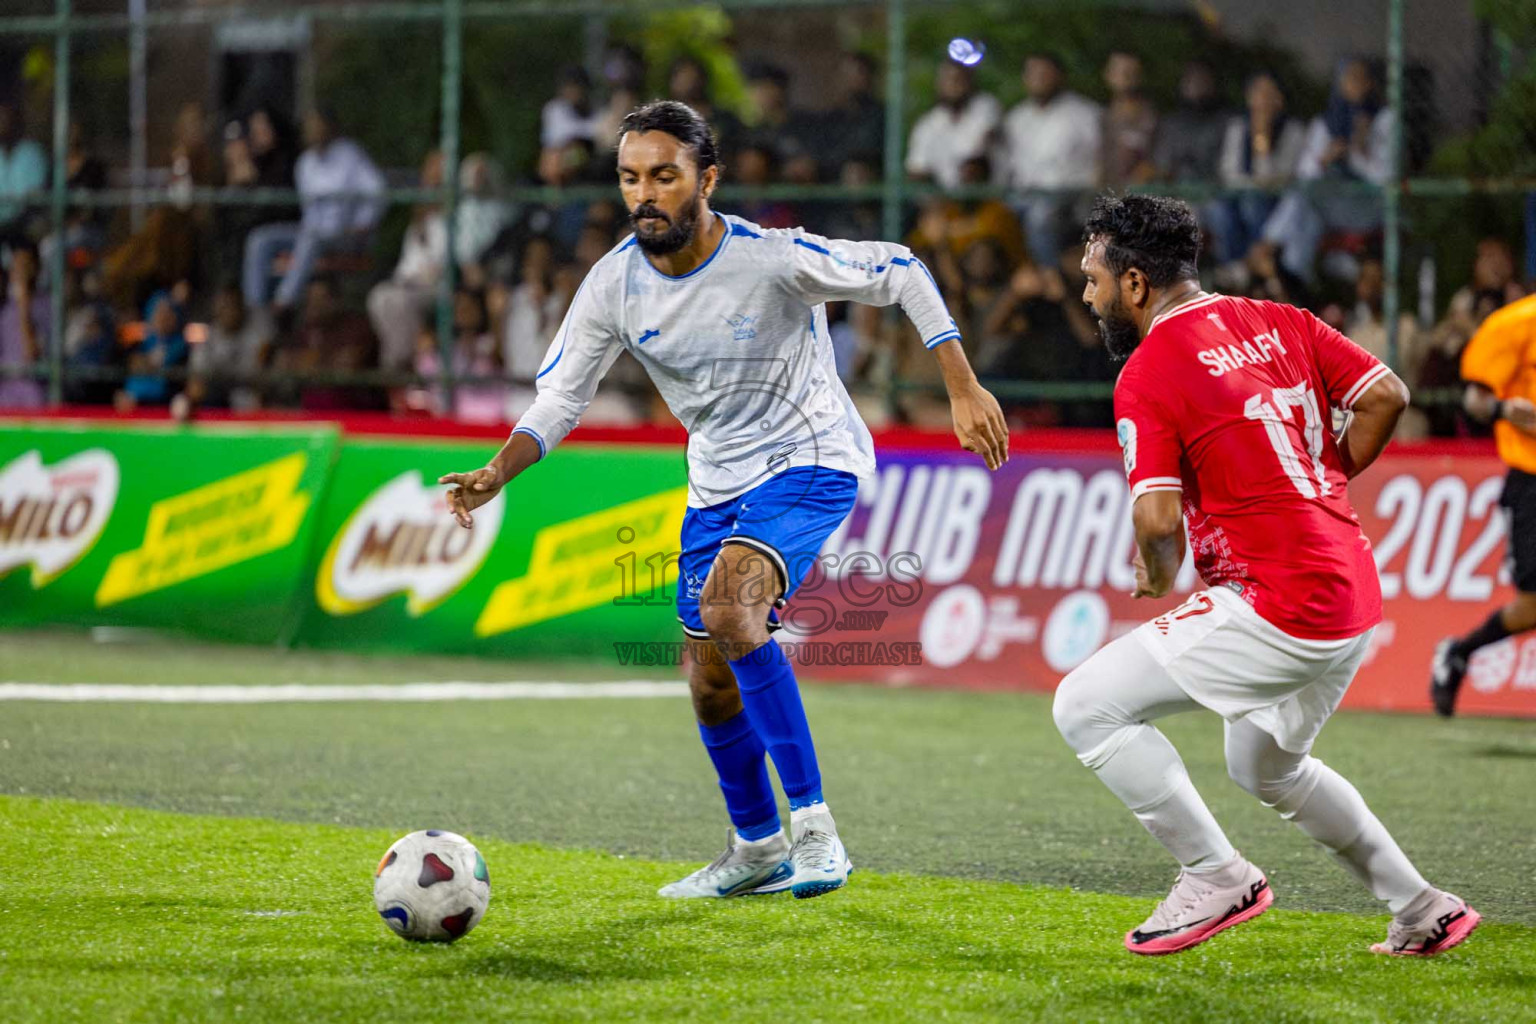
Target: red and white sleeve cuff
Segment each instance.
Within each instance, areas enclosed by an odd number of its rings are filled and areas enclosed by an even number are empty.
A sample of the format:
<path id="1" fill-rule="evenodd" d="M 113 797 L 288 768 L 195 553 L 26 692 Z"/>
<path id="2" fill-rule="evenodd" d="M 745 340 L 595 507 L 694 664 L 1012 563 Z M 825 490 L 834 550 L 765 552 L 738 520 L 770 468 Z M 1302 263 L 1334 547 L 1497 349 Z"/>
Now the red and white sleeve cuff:
<path id="1" fill-rule="evenodd" d="M 1356 401 L 1375 383 L 1391 372 L 1389 367 L 1381 363 L 1377 363 L 1356 381 L 1354 385 L 1346 392 L 1340 402 L 1340 407 L 1344 409 L 1352 409 Z"/>
<path id="2" fill-rule="evenodd" d="M 1131 497 L 1133 501 L 1143 494 L 1155 491 L 1182 491 L 1182 480 L 1178 477 L 1149 477 L 1136 482 L 1131 489 Z"/>

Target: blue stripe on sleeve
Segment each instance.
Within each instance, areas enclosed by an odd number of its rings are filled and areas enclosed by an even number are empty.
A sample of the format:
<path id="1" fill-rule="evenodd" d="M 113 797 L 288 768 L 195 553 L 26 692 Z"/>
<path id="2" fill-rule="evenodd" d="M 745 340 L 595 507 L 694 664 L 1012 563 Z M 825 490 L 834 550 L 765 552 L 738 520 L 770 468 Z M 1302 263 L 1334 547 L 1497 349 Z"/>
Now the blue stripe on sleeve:
<path id="1" fill-rule="evenodd" d="M 794 244 L 824 255 L 831 255 L 830 251 L 823 247 L 800 238 L 794 238 Z"/>
<path id="2" fill-rule="evenodd" d="M 572 301 L 565 326 L 561 333 L 561 343 L 556 355 L 549 365 L 538 372 L 535 379 L 539 379 L 554 369 L 563 355 L 566 337 L 568 333 L 571 321 L 575 315 L 575 309 L 587 282 L 591 276 L 591 272 L 583 281 Z"/>
<path id="3" fill-rule="evenodd" d="M 512 432 L 514 434 L 519 433 L 523 433 L 528 435 L 534 439 L 538 446 L 541 460 L 545 456 L 547 449 L 545 442 L 541 436 L 531 428 L 523 426 L 516 426 Z"/>
<path id="4" fill-rule="evenodd" d="M 962 336 L 958 330 L 952 329 L 944 332 L 929 340 L 924 343 L 925 348 L 931 349 L 944 342 L 951 340 L 959 339 Z"/>

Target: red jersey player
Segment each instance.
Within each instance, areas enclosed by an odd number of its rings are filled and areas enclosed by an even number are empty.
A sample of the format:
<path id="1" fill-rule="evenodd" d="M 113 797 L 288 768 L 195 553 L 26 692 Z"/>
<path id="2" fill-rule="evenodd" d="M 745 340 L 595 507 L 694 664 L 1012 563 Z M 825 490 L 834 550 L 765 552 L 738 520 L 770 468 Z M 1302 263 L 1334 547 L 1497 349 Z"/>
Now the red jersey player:
<path id="1" fill-rule="evenodd" d="M 1148 720 L 1202 706 L 1224 717 L 1228 769 L 1233 780 L 1325 847 L 1395 915 L 1381 953 L 1429 956 L 1462 942 L 1480 918 L 1462 899 L 1428 885 L 1351 784 L 1308 752 L 1362 662 L 1381 614 L 1381 594 L 1372 552 L 1347 497 L 1346 483 L 1378 457 L 1408 400 L 1405 386 L 1385 365 L 1305 311 L 1278 304 L 1204 293 L 1195 274 L 1200 230 L 1188 205 L 1174 199 L 1135 195 L 1100 198 L 1086 227 L 1085 295 L 1111 356 L 1126 362 L 1115 389 L 1117 429 L 1131 488 L 1138 552 L 1136 597 L 1161 597 L 1169 593 L 1188 544 L 1207 589 L 1100 650 L 1061 682 L 1053 714 L 1065 739 L 1183 868 L 1168 898 L 1124 940 L 1133 953 L 1160 954 L 1184 950 L 1263 912 L 1274 900 L 1264 873 L 1236 852 L 1193 787 L 1175 749 Z M 1334 410 L 1350 412 L 1347 428 L 1336 438 L 1331 428 Z"/>

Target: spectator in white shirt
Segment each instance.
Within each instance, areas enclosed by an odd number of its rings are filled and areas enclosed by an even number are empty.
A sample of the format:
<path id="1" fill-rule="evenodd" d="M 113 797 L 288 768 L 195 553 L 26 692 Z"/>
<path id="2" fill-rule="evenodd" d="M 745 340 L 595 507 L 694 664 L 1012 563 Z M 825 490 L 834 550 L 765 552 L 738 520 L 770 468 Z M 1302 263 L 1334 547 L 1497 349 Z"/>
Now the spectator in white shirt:
<path id="1" fill-rule="evenodd" d="M 368 246 L 383 209 L 384 178 L 362 147 L 350 139 L 338 137 L 336 118 L 327 112 L 316 110 L 306 116 L 304 130 L 308 147 L 300 157 L 296 169 L 296 185 L 301 198 L 301 222 L 267 224 L 253 230 L 246 239 L 243 285 L 248 306 L 265 306 L 272 261 L 284 251 L 290 252 L 289 265 L 272 298 L 278 310 L 291 308 L 311 277 L 316 259 L 331 252 L 360 252 Z"/>
<path id="2" fill-rule="evenodd" d="M 1367 61 L 1356 58 L 1342 62 L 1325 112 L 1310 124 L 1296 167 L 1297 179 L 1386 184 L 1391 176 L 1391 142 L 1394 126 L 1394 112 L 1380 100 L 1377 77 Z M 1330 230 L 1368 236 L 1381 228 L 1382 212 L 1380 197 L 1342 188 L 1288 193 L 1265 224 L 1265 239 L 1281 247 L 1286 268 L 1310 282 L 1324 234 Z M 1332 274 L 1349 281 L 1357 278 L 1360 268 L 1353 256 L 1339 252 Z"/>
<path id="3" fill-rule="evenodd" d="M 594 110 L 592 105 L 590 80 L 585 70 L 578 66 L 571 66 L 562 71 L 557 94 L 543 106 L 541 117 L 541 146 L 546 149 L 560 149 L 573 139 L 593 139 Z"/>
<path id="4" fill-rule="evenodd" d="M 931 180 L 946 188 L 956 188 L 961 182 L 961 167 L 971 158 L 986 154 L 993 144 L 999 124 L 1001 106 L 994 96 L 976 91 L 972 69 L 951 61 L 944 61 L 937 71 L 937 105 L 916 122 L 910 135 L 905 168 L 913 180 Z"/>
<path id="5" fill-rule="evenodd" d="M 367 311 L 379 343 L 379 360 L 381 369 L 401 369 L 410 365 L 416 350 L 417 335 L 423 327 L 425 314 L 432 308 L 445 263 L 446 245 L 446 224 L 441 208 L 432 203 L 416 206 L 404 236 L 400 256 L 391 278 L 374 286 L 367 297 Z M 420 174 L 420 188 L 439 189 L 443 183 L 443 156 L 434 150 L 424 161 Z"/>
<path id="6" fill-rule="evenodd" d="M 1037 190 L 1092 189 L 1100 181 L 1103 111 L 1097 104 L 1065 88 L 1064 66 L 1058 56 L 1046 52 L 1027 55 L 1021 75 L 1028 97 L 1009 111 L 1003 123 L 1004 153 L 1001 162 L 1007 169 L 1007 182 L 1015 189 Z M 1065 197 L 1044 195 L 1025 198 L 1020 205 L 1032 255 L 1038 264 L 1055 266 L 1063 230 L 1062 215 L 1069 205 Z"/>

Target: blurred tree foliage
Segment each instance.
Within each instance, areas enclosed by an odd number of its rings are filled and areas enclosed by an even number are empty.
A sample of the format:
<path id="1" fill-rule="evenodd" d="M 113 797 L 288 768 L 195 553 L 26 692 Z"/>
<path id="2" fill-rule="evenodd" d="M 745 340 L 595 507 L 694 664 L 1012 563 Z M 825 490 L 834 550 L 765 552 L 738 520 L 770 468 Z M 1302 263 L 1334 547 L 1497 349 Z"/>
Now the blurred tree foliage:
<path id="1" fill-rule="evenodd" d="M 1475 8 L 1479 16 L 1488 22 L 1508 54 L 1508 75 L 1491 105 L 1486 123 L 1441 145 L 1436 152 L 1429 170 L 1436 175 L 1476 178 L 1509 177 L 1536 178 L 1536 60 L 1530 56 L 1536 52 L 1536 4 L 1528 0 L 1476 0 Z"/>

